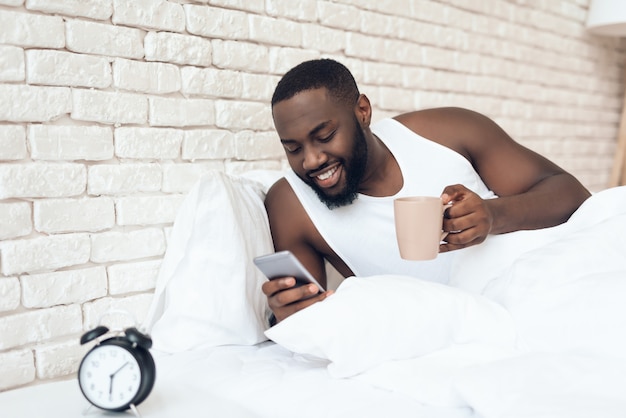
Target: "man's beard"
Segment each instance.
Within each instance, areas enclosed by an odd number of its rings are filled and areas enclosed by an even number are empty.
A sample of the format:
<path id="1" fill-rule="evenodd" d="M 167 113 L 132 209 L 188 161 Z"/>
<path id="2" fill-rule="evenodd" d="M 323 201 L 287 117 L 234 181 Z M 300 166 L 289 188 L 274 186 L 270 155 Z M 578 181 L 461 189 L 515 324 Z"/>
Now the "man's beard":
<path id="1" fill-rule="evenodd" d="M 346 179 L 346 185 L 337 195 L 329 195 L 313 181 L 307 178 L 305 181 L 315 192 L 320 200 L 331 210 L 337 208 L 351 204 L 358 198 L 358 192 L 359 186 L 364 176 L 367 162 L 368 152 L 365 134 L 355 118 L 355 131 L 353 148 L 351 161 L 347 164 L 345 160 L 342 161 L 343 169 Z"/>

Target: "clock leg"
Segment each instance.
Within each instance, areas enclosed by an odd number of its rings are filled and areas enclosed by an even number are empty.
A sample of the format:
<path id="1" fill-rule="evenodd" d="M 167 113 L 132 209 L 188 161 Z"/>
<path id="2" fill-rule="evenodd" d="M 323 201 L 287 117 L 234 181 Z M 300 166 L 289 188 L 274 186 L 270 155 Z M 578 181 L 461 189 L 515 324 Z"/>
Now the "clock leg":
<path id="1" fill-rule="evenodd" d="M 142 418 L 142 417 L 137 408 L 134 404 L 130 404 L 130 408 L 134 414 L 137 418 Z"/>
<path id="2" fill-rule="evenodd" d="M 89 411 L 92 409 L 93 405 L 91 404 L 90 404 L 83 410 L 82 414 L 83 416 L 88 415 Z"/>

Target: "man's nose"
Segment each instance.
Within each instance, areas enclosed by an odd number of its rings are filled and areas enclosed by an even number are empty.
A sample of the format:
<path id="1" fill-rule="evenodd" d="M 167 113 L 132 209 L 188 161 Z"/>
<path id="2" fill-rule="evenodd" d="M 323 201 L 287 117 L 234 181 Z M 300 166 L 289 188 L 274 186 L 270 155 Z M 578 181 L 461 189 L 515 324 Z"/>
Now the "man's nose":
<path id="1" fill-rule="evenodd" d="M 309 146 L 305 148 L 303 164 L 303 168 L 308 171 L 317 169 L 325 163 L 327 159 L 326 155 L 319 147 L 313 146 Z"/>

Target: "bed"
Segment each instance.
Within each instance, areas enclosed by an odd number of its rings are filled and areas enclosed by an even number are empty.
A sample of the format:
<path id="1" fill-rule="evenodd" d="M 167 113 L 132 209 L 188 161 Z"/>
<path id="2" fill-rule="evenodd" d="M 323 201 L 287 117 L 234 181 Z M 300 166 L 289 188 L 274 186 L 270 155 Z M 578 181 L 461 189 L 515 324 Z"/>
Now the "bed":
<path id="1" fill-rule="evenodd" d="M 157 281 L 153 303 L 143 326 L 153 336 L 158 379 L 149 398 L 137 408 L 143 417 L 199 416 L 274 417 L 491 417 L 626 417 L 626 236 L 626 186 L 595 193 L 564 225 L 537 231 L 525 231 L 490 237 L 483 244 L 457 252 L 448 286 L 405 276 L 386 275 L 345 279 L 331 297 L 296 314 L 268 330 L 269 309 L 260 289 L 265 279 L 251 262 L 252 257 L 273 251 L 262 199 L 277 173 L 255 173 L 239 177 L 213 171 L 192 189 L 179 211 Z M 0 412 L 7 417 L 37 416 L 44 409 L 47 416 L 106 416 L 104 412 L 86 406 L 75 379 L 0 393 Z"/>

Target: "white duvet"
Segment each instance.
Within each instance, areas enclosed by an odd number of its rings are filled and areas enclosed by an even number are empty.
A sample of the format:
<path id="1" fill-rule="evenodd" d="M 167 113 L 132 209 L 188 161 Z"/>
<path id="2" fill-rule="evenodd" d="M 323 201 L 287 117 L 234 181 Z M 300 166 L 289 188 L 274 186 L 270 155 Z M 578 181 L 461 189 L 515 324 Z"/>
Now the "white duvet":
<path id="1" fill-rule="evenodd" d="M 183 207 L 175 225 L 170 244 L 177 256 L 164 259 L 151 312 L 147 321 L 157 348 L 174 353 L 227 344 L 250 345 L 262 342 L 267 336 L 303 361 L 327 370 L 332 379 L 383 389 L 428 406 L 473 409 L 477 417 L 521 417 L 626 417 L 626 272 L 626 187 L 610 189 L 592 196 L 564 226 L 491 237 L 483 244 L 458 253 L 449 287 L 403 276 L 377 276 L 346 279 L 333 296 L 292 316 L 271 329 L 265 330 L 266 307 L 263 295 L 248 291 L 259 288 L 264 278 L 249 268 L 251 257 L 273 251 L 267 246 L 269 230 L 261 228 L 236 244 L 223 233 L 218 241 L 206 240 L 215 223 L 225 224 L 220 213 L 200 213 L 198 202 L 212 198 L 217 206 L 234 212 L 228 222 L 238 222 L 249 214 L 263 197 L 259 188 L 241 189 L 241 180 L 217 172 L 201 182 Z M 234 270 L 223 262 L 217 269 L 200 255 L 209 251 L 212 258 L 235 257 L 239 264 Z M 234 369 L 233 379 L 244 378 Z M 245 191 L 247 202 L 239 199 Z"/>

